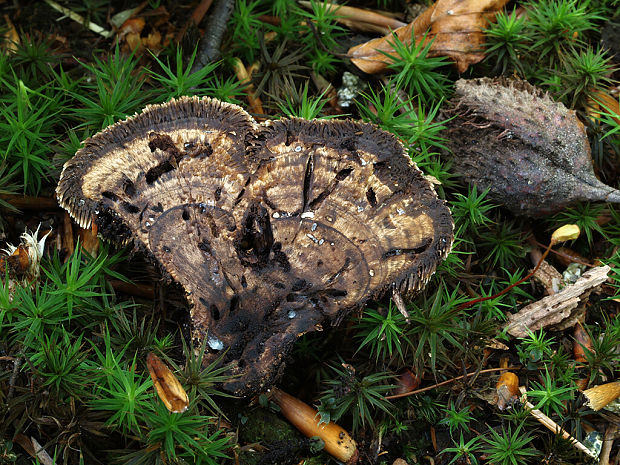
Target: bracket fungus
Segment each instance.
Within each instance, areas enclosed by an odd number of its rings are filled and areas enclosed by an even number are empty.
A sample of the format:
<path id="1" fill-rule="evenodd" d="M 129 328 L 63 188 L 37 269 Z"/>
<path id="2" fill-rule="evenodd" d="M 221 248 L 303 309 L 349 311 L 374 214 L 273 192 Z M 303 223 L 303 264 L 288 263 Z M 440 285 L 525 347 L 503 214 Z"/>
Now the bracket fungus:
<path id="1" fill-rule="evenodd" d="M 95 222 L 102 237 L 118 241 L 131 240 L 158 261 L 164 272 L 183 286 L 190 304 L 194 338 L 206 338 L 213 358 L 226 349 L 225 360 L 231 362 L 233 375 L 223 388 L 243 396 L 270 387 L 281 371 L 283 359 L 298 337 L 327 323 L 336 325 L 348 313 L 393 287 L 406 294 L 420 290 L 452 247 L 454 226 L 448 208 L 392 135 L 369 124 L 347 121 L 309 121 L 291 118 L 258 124 L 242 108 L 212 99 L 192 97 L 147 107 L 142 113 L 109 127 L 91 138 L 64 167 L 57 190 L 59 202 L 83 228 Z"/>

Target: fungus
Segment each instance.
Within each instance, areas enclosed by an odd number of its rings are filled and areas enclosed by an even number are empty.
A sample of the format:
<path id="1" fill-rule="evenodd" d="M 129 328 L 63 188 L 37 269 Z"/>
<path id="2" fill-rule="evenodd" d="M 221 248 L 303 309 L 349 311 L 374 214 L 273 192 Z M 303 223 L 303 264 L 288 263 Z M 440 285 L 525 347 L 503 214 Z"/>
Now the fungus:
<path id="1" fill-rule="evenodd" d="M 313 121 L 286 119 L 257 124 L 241 107 L 206 98 L 193 97 L 147 107 L 142 113 L 109 127 L 88 140 L 64 168 L 56 191 L 60 203 L 83 228 L 95 222 L 102 237 L 118 241 L 132 241 L 159 262 L 163 270 L 184 287 L 191 310 L 194 337 L 201 340 L 207 336 L 212 359 L 225 350 L 234 375 L 223 388 L 243 396 L 269 387 L 281 372 L 283 359 L 298 337 L 327 323 L 336 325 L 350 312 L 392 288 L 406 294 L 420 291 L 453 244 L 453 223 L 448 208 L 392 135 L 369 124 L 347 121 Z"/>

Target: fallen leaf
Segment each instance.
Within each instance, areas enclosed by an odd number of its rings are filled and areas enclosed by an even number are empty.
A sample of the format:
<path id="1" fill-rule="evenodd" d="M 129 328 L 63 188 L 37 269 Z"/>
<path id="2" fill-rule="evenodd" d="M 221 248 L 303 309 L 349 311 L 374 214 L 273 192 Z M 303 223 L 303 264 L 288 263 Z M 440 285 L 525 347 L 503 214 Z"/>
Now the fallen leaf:
<path id="1" fill-rule="evenodd" d="M 98 227 L 94 221 L 89 229 L 79 228 L 78 230 L 78 234 L 82 248 L 92 256 L 97 257 L 99 248 Z"/>
<path id="2" fill-rule="evenodd" d="M 351 437 L 348 432 L 334 422 L 322 423 L 318 411 L 308 405 L 295 397 L 277 388 L 273 388 L 270 393 L 270 399 L 280 407 L 280 411 L 287 419 L 293 425 L 303 434 L 307 437 L 319 436 L 325 443 L 324 450 L 341 462 L 347 465 L 356 464 L 359 456 L 356 443 Z"/>
<path id="3" fill-rule="evenodd" d="M 620 124 L 620 102 L 616 96 L 616 98 L 604 91 L 599 90 L 593 92 L 593 96 L 588 98 L 588 103 L 586 109 L 586 113 L 591 117 L 597 119 L 601 119 L 602 114 L 605 114 L 609 116 L 618 124 Z"/>
<path id="4" fill-rule="evenodd" d="M 11 52 L 15 52 L 17 49 L 20 42 L 19 35 L 15 27 L 11 21 L 8 15 L 4 15 L 6 26 L 5 31 L 3 35 L 2 45 L 4 50 Z"/>
<path id="5" fill-rule="evenodd" d="M 26 230 L 20 237 L 21 243 L 17 246 L 8 244 L 6 249 L 1 250 L 7 255 L 0 256 L 0 278 L 5 276 L 8 270 L 10 278 L 20 281 L 25 285 L 35 282 L 40 277 L 40 262 L 44 252 L 45 242 L 51 230 L 39 240 L 39 227 L 37 230 L 31 233 Z"/>
<path id="6" fill-rule="evenodd" d="M 588 333 L 584 330 L 583 326 L 579 322 L 574 326 L 573 335 L 574 339 L 573 344 L 573 353 L 575 361 L 582 363 L 588 362 L 585 356 L 585 350 L 593 351 L 592 341 Z"/>
<path id="7" fill-rule="evenodd" d="M 10 275 L 19 277 L 23 276 L 29 267 L 30 263 L 27 248 L 22 243 L 9 255 L 0 256 L 0 275 L 5 275 L 8 271 Z"/>
<path id="8" fill-rule="evenodd" d="M 395 395 L 402 394 L 413 391 L 418 388 L 421 382 L 420 378 L 416 375 L 409 369 L 405 369 L 402 373 L 399 374 L 395 384 L 396 384 L 392 394 Z"/>
<path id="9" fill-rule="evenodd" d="M 187 410 L 189 403 L 188 396 L 181 384 L 168 367 L 160 358 L 150 351 L 147 355 L 147 365 L 149 372 L 159 396 L 169 411 L 173 413 L 181 413 Z"/>
<path id="10" fill-rule="evenodd" d="M 137 18 L 132 18 L 125 21 L 118 31 L 119 39 L 123 37 L 124 35 L 132 33 L 141 33 L 145 26 L 145 19 L 141 17 L 135 17 Z"/>
<path id="11" fill-rule="evenodd" d="M 428 56 L 447 56 L 453 58 L 459 72 L 464 72 L 472 64 L 480 62 L 484 57 L 484 30 L 509 0 L 438 0 L 408 25 L 398 28 L 389 35 L 352 47 L 348 52 L 351 61 L 364 72 L 373 74 L 384 71 L 391 59 L 383 53 L 393 53 L 394 33 L 402 43 L 409 44 L 413 35 L 416 43 L 433 40 Z"/>
<path id="12" fill-rule="evenodd" d="M 141 39 L 143 46 L 148 49 L 152 50 L 160 48 L 160 45 L 162 37 L 160 31 L 154 31 L 156 32 L 149 33 L 147 37 Z"/>

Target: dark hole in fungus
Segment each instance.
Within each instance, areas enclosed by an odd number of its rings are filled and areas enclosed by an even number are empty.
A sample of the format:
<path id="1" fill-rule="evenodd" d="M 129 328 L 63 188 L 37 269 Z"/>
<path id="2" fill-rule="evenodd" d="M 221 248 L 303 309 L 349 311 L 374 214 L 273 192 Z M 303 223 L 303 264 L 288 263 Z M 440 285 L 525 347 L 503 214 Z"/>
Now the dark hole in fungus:
<path id="1" fill-rule="evenodd" d="M 133 214 L 138 213 L 140 212 L 140 208 L 128 202 L 124 201 L 122 202 L 121 203 L 121 207 L 126 211 Z"/>
<path id="2" fill-rule="evenodd" d="M 426 239 L 421 246 L 415 248 L 391 249 L 387 251 L 383 254 L 383 258 L 388 258 L 393 256 L 397 256 L 405 254 L 420 254 L 427 250 L 430 246 L 432 242 L 430 239 Z"/>
<path id="3" fill-rule="evenodd" d="M 301 290 L 305 288 L 308 284 L 305 280 L 301 279 L 297 279 L 293 284 L 292 289 L 293 292 L 296 292 Z"/>
<path id="4" fill-rule="evenodd" d="M 218 320 L 220 319 L 220 313 L 218 307 L 214 304 L 213 303 L 210 307 L 210 312 L 213 319 L 217 321 Z"/>
<path id="5" fill-rule="evenodd" d="M 232 297 L 230 301 L 229 312 L 233 312 L 238 309 L 239 303 L 239 297 L 236 295 Z"/>
<path id="6" fill-rule="evenodd" d="M 184 207 L 182 214 L 182 219 L 186 221 L 188 221 L 190 219 L 190 215 L 188 210 L 185 208 Z"/>
<path id="7" fill-rule="evenodd" d="M 136 192 L 136 189 L 134 184 L 131 180 L 127 179 L 123 182 L 123 190 L 127 195 L 131 197 L 135 196 Z"/>
<path id="8" fill-rule="evenodd" d="M 377 201 L 375 193 L 373 189 L 371 188 L 369 188 L 366 192 L 366 196 L 368 201 L 372 207 L 376 207 L 377 203 Z"/>
<path id="9" fill-rule="evenodd" d="M 347 168 L 340 170 L 336 175 L 335 179 L 339 181 L 346 179 L 353 170 L 352 168 Z"/>
<path id="10" fill-rule="evenodd" d="M 101 195 L 106 198 L 115 202 L 119 200 L 118 196 L 112 192 L 108 191 L 103 191 Z"/>
<path id="11" fill-rule="evenodd" d="M 346 138 L 340 145 L 341 148 L 346 150 L 350 152 L 355 152 L 357 148 L 356 145 L 355 140 L 352 138 Z"/>
<path id="12" fill-rule="evenodd" d="M 305 295 L 303 295 L 295 293 L 289 293 L 286 297 L 286 301 L 289 302 L 301 302 L 306 300 L 309 298 Z"/>
<path id="13" fill-rule="evenodd" d="M 164 174 L 173 170 L 174 166 L 168 161 L 164 161 L 164 162 L 152 168 L 147 172 L 145 177 L 147 184 L 151 185 L 160 177 Z"/>

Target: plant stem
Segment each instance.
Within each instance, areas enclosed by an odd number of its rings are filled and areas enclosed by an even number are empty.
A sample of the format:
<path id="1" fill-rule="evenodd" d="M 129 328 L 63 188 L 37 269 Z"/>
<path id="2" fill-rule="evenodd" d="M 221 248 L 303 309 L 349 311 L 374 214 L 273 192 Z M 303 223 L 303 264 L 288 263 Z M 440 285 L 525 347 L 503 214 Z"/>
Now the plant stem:
<path id="1" fill-rule="evenodd" d="M 466 378 L 476 375 L 490 372 L 506 370 L 515 370 L 521 368 L 520 366 L 513 366 L 509 367 L 499 367 L 486 369 L 470 373 L 431 385 L 417 390 L 404 393 L 400 394 L 396 394 L 384 397 L 388 400 L 405 397 L 425 392 Z"/>
<path id="2" fill-rule="evenodd" d="M 523 278 L 516 282 L 510 285 L 498 293 L 491 296 L 476 298 L 478 299 L 471 300 L 460 305 L 456 310 L 462 310 L 469 307 L 474 304 L 496 298 L 506 293 L 516 286 L 520 284 L 528 279 L 536 273 L 540 267 L 542 263 L 550 252 L 551 248 L 555 243 L 552 241 L 547 247 L 544 253 L 543 253 L 536 266 L 530 273 Z"/>

